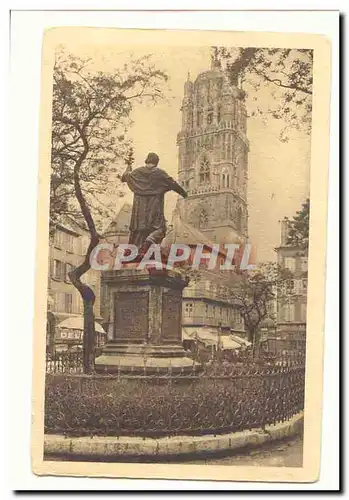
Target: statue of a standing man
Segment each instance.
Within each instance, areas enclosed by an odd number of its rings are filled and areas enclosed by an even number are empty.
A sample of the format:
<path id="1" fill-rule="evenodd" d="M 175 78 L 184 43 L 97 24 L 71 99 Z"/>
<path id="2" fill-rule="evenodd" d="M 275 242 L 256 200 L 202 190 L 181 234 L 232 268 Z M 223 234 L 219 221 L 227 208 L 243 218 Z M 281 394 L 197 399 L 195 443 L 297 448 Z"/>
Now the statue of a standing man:
<path id="1" fill-rule="evenodd" d="M 187 197 L 186 191 L 171 177 L 163 170 L 158 168 L 159 158 L 157 154 L 153 153 L 149 153 L 145 161 L 145 166 L 139 167 L 132 171 L 131 165 L 128 166 L 121 178 L 121 182 L 126 182 L 131 190 L 134 194 L 134 198 L 130 226 L 130 234 L 129 243 L 136 245 L 142 254 L 149 248 L 151 244 L 160 244 L 166 235 L 166 223 L 164 215 L 164 194 L 169 191 L 175 191 L 183 197 Z"/>

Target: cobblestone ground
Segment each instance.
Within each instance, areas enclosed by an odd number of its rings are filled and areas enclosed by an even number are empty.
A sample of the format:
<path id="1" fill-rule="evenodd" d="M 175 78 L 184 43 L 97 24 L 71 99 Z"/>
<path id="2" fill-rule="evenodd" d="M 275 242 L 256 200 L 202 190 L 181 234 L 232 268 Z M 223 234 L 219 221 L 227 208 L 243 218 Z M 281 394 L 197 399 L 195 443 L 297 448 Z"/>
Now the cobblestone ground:
<path id="1" fill-rule="evenodd" d="M 229 456 L 210 458 L 211 459 L 193 460 L 186 463 L 199 464 L 223 465 L 277 467 L 302 467 L 303 444 L 303 440 L 302 436 L 298 436 L 297 438 L 281 441 L 263 446 L 255 449 L 251 449 L 247 452 L 235 453 Z"/>

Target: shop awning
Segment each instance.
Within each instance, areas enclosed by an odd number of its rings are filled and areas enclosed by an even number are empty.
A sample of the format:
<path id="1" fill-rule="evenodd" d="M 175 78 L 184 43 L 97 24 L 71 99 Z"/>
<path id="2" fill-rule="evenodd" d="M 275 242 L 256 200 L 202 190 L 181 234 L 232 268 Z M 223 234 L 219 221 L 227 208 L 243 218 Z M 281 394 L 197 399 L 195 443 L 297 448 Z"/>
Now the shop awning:
<path id="1" fill-rule="evenodd" d="M 219 335 L 217 331 L 218 330 L 214 330 L 202 327 L 194 328 L 182 328 L 182 340 L 190 340 L 197 341 L 203 343 L 206 347 L 213 346 L 218 347 L 219 341 L 221 350 L 229 350 L 240 349 L 243 344 L 238 342 L 233 339 L 231 335 Z"/>
<path id="2" fill-rule="evenodd" d="M 84 330 L 84 318 L 81 316 L 76 317 L 67 318 L 56 326 L 59 328 L 73 330 Z M 99 323 L 95 322 L 95 331 L 99 333 L 103 333 L 106 334 L 105 330 L 102 327 Z"/>
<path id="3" fill-rule="evenodd" d="M 241 348 L 241 344 L 238 343 L 231 338 L 231 336 L 221 336 L 221 348 L 224 350 L 230 350 L 239 349 Z"/>
<path id="4" fill-rule="evenodd" d="M 230 337 L 236 342 L 243 346 L 250 346 L 251 344 L 252 343 L 247 340 L 234 334 L 231 334 Z"/>

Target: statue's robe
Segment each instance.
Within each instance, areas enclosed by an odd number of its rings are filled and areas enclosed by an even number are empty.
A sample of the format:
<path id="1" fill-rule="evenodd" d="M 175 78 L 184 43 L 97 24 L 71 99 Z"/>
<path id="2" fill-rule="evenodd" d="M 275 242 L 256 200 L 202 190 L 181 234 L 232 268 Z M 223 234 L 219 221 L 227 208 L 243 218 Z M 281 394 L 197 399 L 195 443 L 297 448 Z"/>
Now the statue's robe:
<path id="1" fill-rule="evenodd" d="M 127 183 L 129 188 L 134 194 L 134 198 L 130 226 L 130 234 L 129 243 L 141 248 L 145 241 L 160 244 L 166 234 L 166 223 L 164 215 L 164 194 L 169 191 L 174 191 L 184 197 L 188 196 L 184 189 L 171 177 L 163 170 L 157 167 L 151 166 L 143 166 L 132 171 L 127 169 L 120 180 Z"/>

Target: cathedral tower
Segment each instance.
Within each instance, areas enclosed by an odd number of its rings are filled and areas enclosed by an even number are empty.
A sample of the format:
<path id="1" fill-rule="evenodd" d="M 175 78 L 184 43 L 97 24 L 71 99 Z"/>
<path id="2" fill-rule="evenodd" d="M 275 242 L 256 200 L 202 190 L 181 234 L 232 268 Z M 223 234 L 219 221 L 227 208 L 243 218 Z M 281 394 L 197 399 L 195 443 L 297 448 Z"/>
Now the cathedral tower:
<path id="1" fill-rule="evenodd" d="M 247 237 L 247 173 L 249 144 L 246 135 L 246 114 L 243 91 L 230 83 L 217 60 L 213 58 L 211 70 L 201 73 L 193 83 L 188 79 L 184 86 L 184 95 L 182 105 L 182 127 L 177 138 L 179 163 L 178 168 L 179 181 L 188 192 L 188 199 L 178 201 L 176 209 L 182 219 L 200 230 L 212 241 L 220 243 L 244 242 Z"/>

